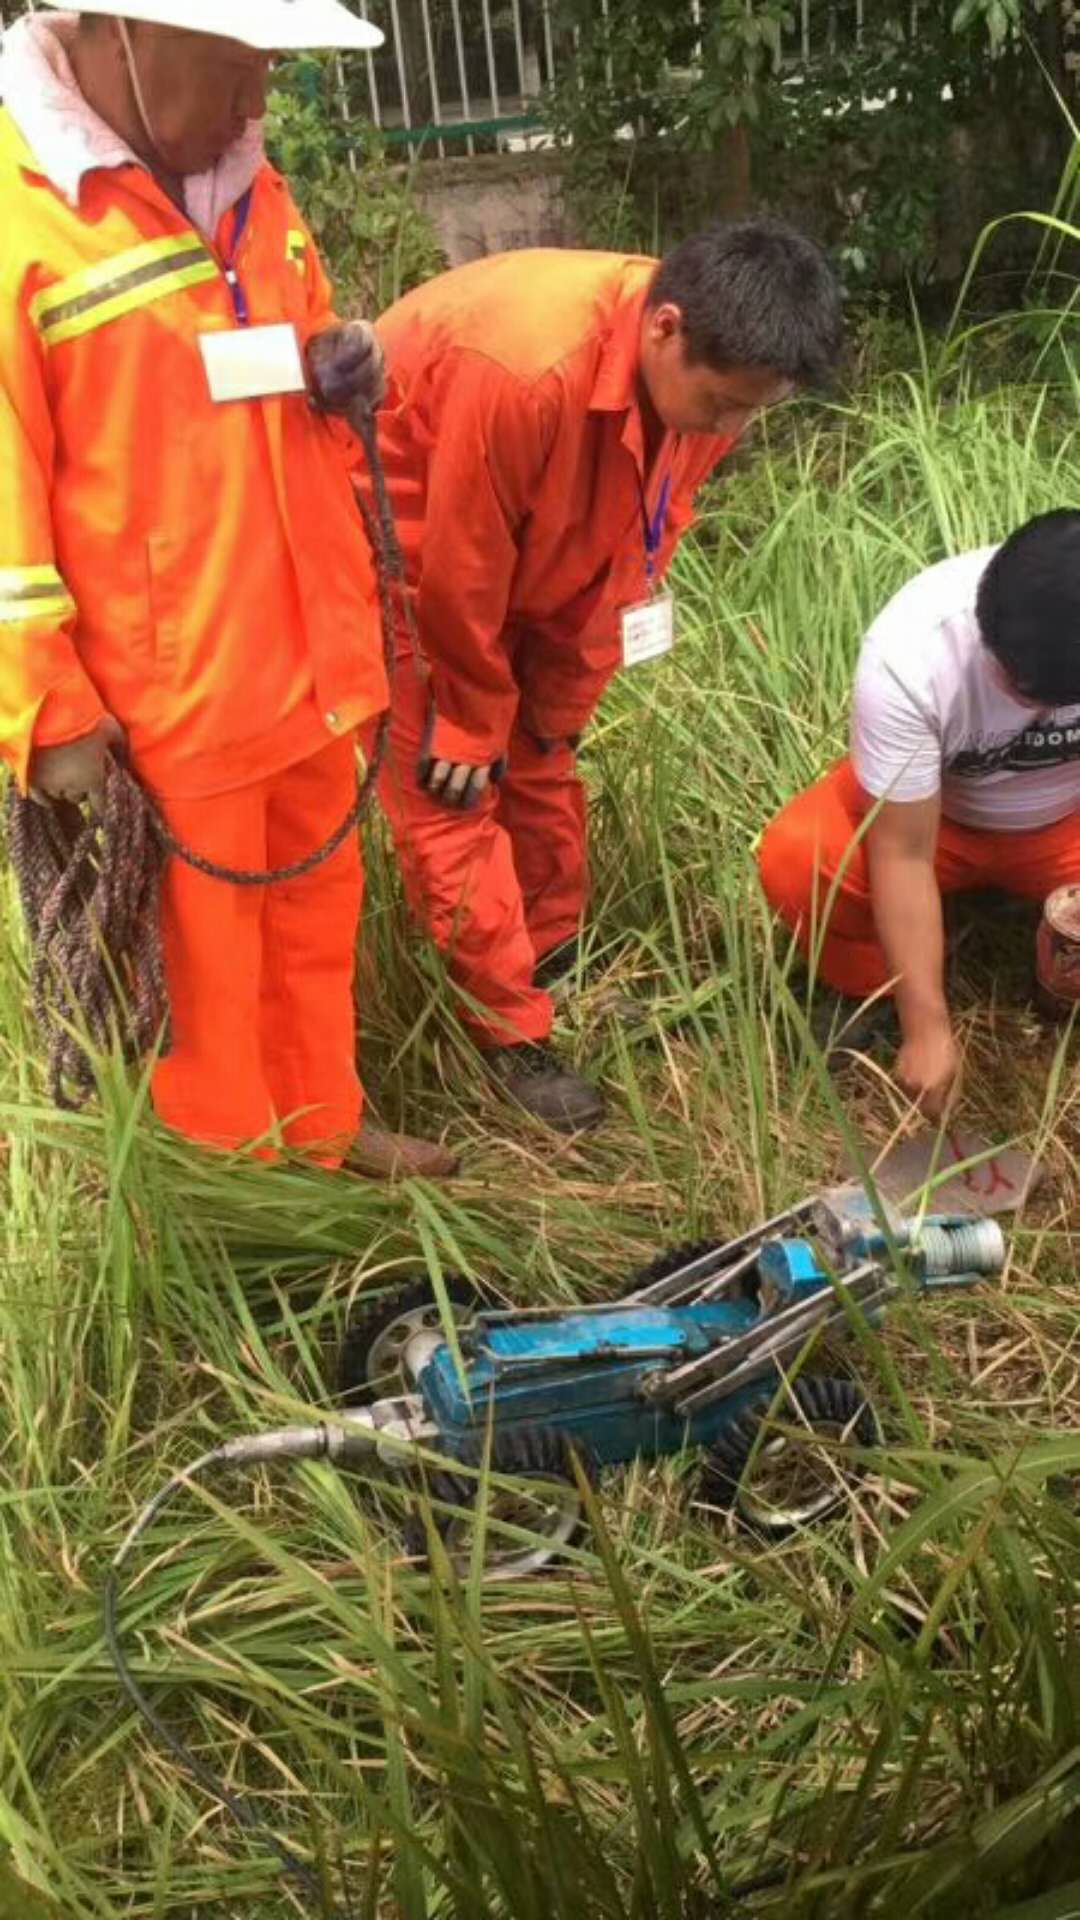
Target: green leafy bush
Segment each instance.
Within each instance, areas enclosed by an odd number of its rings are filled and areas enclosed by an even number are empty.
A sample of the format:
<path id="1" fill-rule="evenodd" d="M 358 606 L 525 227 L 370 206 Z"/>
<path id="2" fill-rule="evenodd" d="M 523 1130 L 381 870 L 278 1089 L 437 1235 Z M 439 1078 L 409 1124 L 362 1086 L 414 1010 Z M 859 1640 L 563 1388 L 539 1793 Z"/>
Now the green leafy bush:
<path id="1" fill-rule="evenodd" d="M 369 122 L 345 118 L 334 96 L 335 68 L 330 62 L 305 56 L 277 69 L 267 122 L 267 144 L 271 157 L 290 182 L 334 280 L 342 312 L 379 312 L 405 291 L 439 271 L 446 264 L 433 229 L 415 198 L 413 176 L 388 164 L 377 130 Z"/>

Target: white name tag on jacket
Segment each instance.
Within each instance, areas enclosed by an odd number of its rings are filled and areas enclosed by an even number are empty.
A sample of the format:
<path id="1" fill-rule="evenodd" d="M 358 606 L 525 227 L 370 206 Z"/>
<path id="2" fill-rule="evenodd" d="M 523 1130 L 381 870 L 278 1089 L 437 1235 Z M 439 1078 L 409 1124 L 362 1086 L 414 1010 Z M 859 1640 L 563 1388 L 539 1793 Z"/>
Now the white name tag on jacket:
<path id="1" fill-rule="evenodd" d="M 669 591 L 623 608 L 621 615 L 622 660 L 624 668 L 631 668 L 670 652 L 675 643 L 674 610 L 674 597 Z"/>
<path id="2" fill-rule="evenodd" d="M 296 330 L 291 323 L 247 326 L 199 335 L 199 346 L 206 371 L 211 398 L 217 403 L 305 391 L 306 382 Z"/>

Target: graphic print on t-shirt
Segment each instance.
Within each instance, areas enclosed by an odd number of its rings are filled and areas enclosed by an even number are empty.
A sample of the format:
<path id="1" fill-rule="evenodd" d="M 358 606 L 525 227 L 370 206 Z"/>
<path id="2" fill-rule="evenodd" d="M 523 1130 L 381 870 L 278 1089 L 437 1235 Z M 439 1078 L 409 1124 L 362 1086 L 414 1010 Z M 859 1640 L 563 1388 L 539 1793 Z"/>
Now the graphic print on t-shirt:
<path id="1" fill-rule="evenodd" d="M 998 771 L 1023 772 L 1080 760 L 1080 721 L 1048 726 L 1046 718 L 1036 718 L 1023 731 L 1003 740 L 973 742 L 944 762 L 944 769 L 955 777 L 976 777 Z"/>

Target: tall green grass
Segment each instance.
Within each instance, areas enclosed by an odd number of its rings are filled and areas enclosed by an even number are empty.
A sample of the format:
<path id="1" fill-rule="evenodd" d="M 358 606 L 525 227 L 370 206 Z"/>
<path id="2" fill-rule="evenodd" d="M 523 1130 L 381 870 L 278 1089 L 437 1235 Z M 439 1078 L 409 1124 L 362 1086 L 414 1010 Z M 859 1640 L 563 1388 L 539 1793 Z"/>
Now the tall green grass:
<path id="1" fill-rule="evenodd" d="M 805 1038 L 800 977 L 755 893 L 753 846 L 768 814 L 843 749 L 849 679 L 861 628 L 913 570 L 1080 494 L 1074 393 L 1020 380 L 986 392 L 953 364 L 941 378 L 882 378 L 843 407 L 793 412 L 718 486 L 677 566 L 682 636 L 672 660 L 619 681 L 588 740 L 596 874 L 592 969 L 562 1011 L 561 1040 L 612 1094 L 612 1123 L 588 1142 L 555 1142 L 499 1107 L 474 1064 L 436 959 L 408 927 L 383 839 L 374 835 L 362 994 L 367 1076 L 387 1119 L 448 1132 L 467 1154 L 460 1183 L 395 1190 L 198 1156 L 154 1130 L 139 1090 L 106 1064 L 100 1106 L 77 1118 L 49 1112 L 26 1013 L 26 957 L 9 889 L 0 959 L 4 1254 L 0 1321 L 0 1916 L 268 1920 L 312 1909 L 135 1722 L 105 1660 L 98 1613 L 102 1573 L 135 1509 L 164 1478 L 217 1439 L 327 1404 L 334 1347 L 353 1299 L 418 1267 L 488 1276 L 513 1300 L 603 1297 L 667 1239 L 738 1229 L 838 1173 L 847 1129 L 876 1149 L 906 1122 L 884 1070 L 858 1063 L 834 1090 Z M 314 1865 L 327 1912 L 462 1920 L 682 1916 L 1063 1915 L 1075 1913 L 1080 1801 L 1078 1307 L 1073 1255 L 1078 1107 L 1069 1053 L 1040 1031 L 1026 1005 L 1027 955 L 975 940 L 957 994 L 973 1122 L 1041 1146 L 1055 1184 L 1018 1226 L 1002 1283 L 896 1312 L 851 1350 L 880 1410 L 888 1443 L 842 1521 L 776 1548 L 724 1530 L 696 1504 L 690 1459 L 606 1476 L 589 1538 L 559 1571 L 510 1588 L 403 1560 L 393 1486 L 312 1467 L 211 1483 L 170 1507 L 139 1557 L 122 1609 L 136 1673 L 170 1723 Z M 637 995 L 645 1018 L 624 1027 L 609 1012 L 612 990 Z"/>

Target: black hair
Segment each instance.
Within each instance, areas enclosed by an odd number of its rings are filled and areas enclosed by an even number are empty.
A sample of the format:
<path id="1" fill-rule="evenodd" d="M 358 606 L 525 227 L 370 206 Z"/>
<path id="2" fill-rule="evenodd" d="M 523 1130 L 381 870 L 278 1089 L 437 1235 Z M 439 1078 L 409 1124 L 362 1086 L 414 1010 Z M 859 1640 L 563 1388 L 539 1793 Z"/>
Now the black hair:
<path id="1" fill-rule="evenodd" d="M 1025 698 L 1051 705 L 1080 703 L 1080 509 L 1062 508 L 1038 515 L 1013 532 L 998 549 L 982 575 L 977 591 L 976 612 L 981 638 L 1005 672 L 1012 686 Z"/>
<path id="2" fill-rule="evenodd" d="M 661 262 L 647 295 L 650 308 L 669 301 L 681 308 L 689 364 L 706 364 L 714 370 L 753 366 L 767 367 L 802 385 L 822 384 L 835 369 L 843 343 L 842 298 L 838 280 L 819 246 L 783 221 L 768 216 L 717 222 L 676 246 Z"/>

